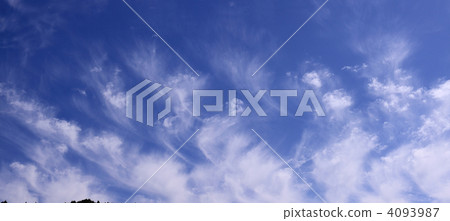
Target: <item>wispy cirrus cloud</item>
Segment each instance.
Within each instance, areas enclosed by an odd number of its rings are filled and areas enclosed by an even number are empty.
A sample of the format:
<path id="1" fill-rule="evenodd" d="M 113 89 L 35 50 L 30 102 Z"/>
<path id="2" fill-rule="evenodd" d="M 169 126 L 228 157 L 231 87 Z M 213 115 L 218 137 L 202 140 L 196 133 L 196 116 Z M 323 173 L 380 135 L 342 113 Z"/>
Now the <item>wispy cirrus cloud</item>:
<path id="1" fill-rule="evenodd" d="M 316 197 L 249 129 L 255 127 L 302 177 L 330 202 L 446 202 L 450 200 L 448 191 L 450 168 L 445 165 L 448 157 L 449 104 L 450 84 L 446 79 L 434 80 L 426 85 L 420 80 L 428 74 L 411 62 L 422 45 L 396 12 L 391 15 L 385 6 L 390 1 L 378 1 L 367 4 L 346 0 L 343 19 L 335 14 L 344 10 L 334 10 L 334 2 L 316 22 L 322 25 L 317 33 L 312 23 L 276 58 L 252 77 L 261 60 L 275 48 L 287 30 L 291 31 L 291 23 L 275 21 L 266 14 L 258 21 L 260 14 L 244 17 L 248 12 L 276 14 L 275 3 L 267 2 L 248 9 L 237 3 L 216 20 L 224 25 L 209 23 L 195 31 L 196 22 L 208 16 L 202 14 L 194 22 L 185 10 L 181 22 L 191 28 L 181 37 L 170 29 L 180 27 L 176 16 L 161 28 L 173 44 L 192 56 L 202 76 L 195 77 L 169 50 L 164 51 L 148 32 L 139 32 L 141 27 L 122 19 L 114 24 L 123 28 L 113 33 L 106 23 L 85 24 L 71 23 L 84 27 L 71 34 L 63 48 L 46 51 L 26 65 L 13 66 L 5 62 L 0 65 L 5 82 L 0 85 L 2 131 L 0 135 L 8 156 L 1 159 L 0 197 L 15 202 L 60 202 L 89 197 L 103 201 L 123 202 L 155 172 L 194 130 L 199 129 L 199 133 L 191 140 L 132 198 L 130 202 L 319 202 Z M 242 118 L 225 116 L 227 112 L 192 118 L 192 89 L 250 89 L 248 90 L 271 89 L 314 89 L 327 115 L 324 119 L 311 115 L 302 118 Z M 0 16 L 0 32 L 12 33 L 13 37 L 1 42 L 2 47 L 39 50 L 51 48 L 63 24 L 71 20 L 64 15 L 68 7 L 62 7 L 31 20 L 37 10 L 24 2 L 10 0 L 7 7 L 14 13 Z M 124 94 L 129 87 L 146 78 L 172 88 L 172 113 L 151 129 L 125 117 Z M 292 8 L 290 19 L 292 26 L 303 14 L 290 4 L 282 9 Z M 276 111 L 280 102 L 267 96 L 261 102 Z M 235 100 L 241 112 L 248 104 L 243 100 Z M 326 48 L 327 54 L 316 52 L 316 46 Z M 98 29 L 97 41 L 90 37 Z M 150 18 L 160 18 L 158 13 L 149 14 Z M 330 32 L 331 26 L 340 28 L 334 33 Z M 243 16 L 240 21 L 232 20 L 236 16 Z M 322 33 L 332 33 L 329 39 Z M 206 27 L 216 26 L 215 32 Z M 195 53 L 186 51 L 195 47 Z M 263 11 L 267 4 L 271 10 Z"/>
<path id="2" fill-rule="evenodd" d="M 428 89 L 417 83 L 414 73 L 408 70 L 405 61 L 413 52 L 410 44 L 404 43 L 409 41 L 403 37 L 393 38 L 388 37 L 379 39 L 379 45 L 387 45 L 387 50 L 375 51 L 378 46 L 373 46 L 375 50 L 365 49 L 369 65 L 363 71 L 368 83 L 365 86 L 369 94 L 375 95 L 369 102 L 367 108 L 356 108 L 340 113 L 340 118 L 334 118 L 338 112 L 332 111 L 327 112 L 329 119 L 341 119 L 333 123 L 339 125 L 326 136 L 328 140 L 312 157 L 315 164 L 313 168 L 314 177 L 327 191 L 325 196 L 331 201 L 344 202 L 444 202 L 449 200 L 447 192 L 444 187 L 449 181 L 450 168 L 445 166 L 433 170 L 438 164 L 445 164 L 445 158 L 450 141 L 444 134 L 448 134 L 447 115 L 448 103 L 446 98 L 449 90 L 447 81 L 439 83 Z M 325 106 L 337 111 L 341 107 L 347 107 L 354 99 L 341 90 L 329 92 L 323 97 Z M 380 138 L 384 137 L 384 133 L 377 130 L 368 130 L 364 128 L 380 128 L 388 133 L 402 134 L 398 137 L 385 140 Z M 330 102 L 332 99 L 339 102 Z"/>

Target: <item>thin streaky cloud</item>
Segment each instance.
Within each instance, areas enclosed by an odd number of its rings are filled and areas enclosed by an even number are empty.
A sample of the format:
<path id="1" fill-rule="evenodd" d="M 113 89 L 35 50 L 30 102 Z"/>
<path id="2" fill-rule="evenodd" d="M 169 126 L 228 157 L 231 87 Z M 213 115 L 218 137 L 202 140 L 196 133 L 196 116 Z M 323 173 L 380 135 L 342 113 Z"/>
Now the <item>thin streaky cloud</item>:
<path id="1" fill-rule="evenodd" d="M 124 0 L 122 0 L 133 13 L 149 28 L 162 40 L 165 44 L 185 65 L 189 67 L 189 69 L 193 72 L 198 76 L 200 76 L 185 60 L 180 54 L 176 51 L 160 36 L 146 21 L 146 20 L 141 17 L 140 14 L 135 11 L 133 7 L 132 7 Z"/>
<path id="2" fill-rule="evenodd" d="M 278 52 L 293 36 L 305 25 L 309 22 L 312 17 L 330 0 L 326 0 L 309 18 L 289 37 L 272 55 L 251 75 L 253 76 L 271 59 L 274 55 L 278 53 Z"/>
<path id="3" fill-rule="evenodd" d="M 327 203 L 327 201 L 313 188 L 312 187 L 307 181 L 303 178 L 287 163 L 265 140 L 253 129 L 251 129 L 261 140 L 272 152 L 278 156 L 278 158 L 286 164 L 308 187 L 323 203 Z"/>
<path id="4" fill-rule="evenodd" d="M 183 146 L 200 130 L 198 129 L 180 146 L 161 166 L 143 183 L 127 200 L 123 203 L 127 203 L 132 197 L 134 197 L 137 192 L 146 184 L 159 172 L 159 170 L 163 168 L 167 162 L 169 162 L 174 155 L 176 155 Z"/>

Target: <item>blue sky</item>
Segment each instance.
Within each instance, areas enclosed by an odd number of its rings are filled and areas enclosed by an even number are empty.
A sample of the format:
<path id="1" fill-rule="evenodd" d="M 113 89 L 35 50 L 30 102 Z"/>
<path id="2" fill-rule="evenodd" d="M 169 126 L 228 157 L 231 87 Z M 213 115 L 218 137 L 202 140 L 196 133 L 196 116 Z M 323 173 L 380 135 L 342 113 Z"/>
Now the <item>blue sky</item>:
<path id="1" fill-rule="evenodd" d="M 201 76 L 196 75 L 121 1 L 45 1 L 1 0 L 0 6 L 0 200 L 11 202 L 65 202 L 87 198 L 111 202 L 124 202 L 198 129 L 197 133 L 186 144 L 160 171 L 133 196 L 130 202 L 321 202 L 320 198 L 275 155 L 251 129 L 261 135 L 318 194 L 328 202 L 450 202 L 450 81 L 449 77 L 450 59 L 450 3 L 444 0 L 422 1 L 382 1 L 331 0 L 256 74 L 251 76 L 264 62 L 324 1 L 311 0 L 289 1 L 154 1 L 132 0 L 127 1 Z M 293 116 L 301 98 L 289 98 L 289 117 L 279 117 L 279 100 L 266 95 L 260 103 L 269 116 L 259 118 L 253 111 L 249 117 L 229 117 L 226 110 L 222 113 L 202 113 L 201 117 L 192 117 L 192 93 L 193 89 L 250 90 L 254 94 L 261 89 L 277 89 L 314 90 L 326 114 L 324 118 L 312 113 L 299 117 Z M 172 112 L 152 128 L 125 117 L 125 92 L 146 78 L 171 88 Z M 238 92 L 239 112 L 249 105 Z"/>

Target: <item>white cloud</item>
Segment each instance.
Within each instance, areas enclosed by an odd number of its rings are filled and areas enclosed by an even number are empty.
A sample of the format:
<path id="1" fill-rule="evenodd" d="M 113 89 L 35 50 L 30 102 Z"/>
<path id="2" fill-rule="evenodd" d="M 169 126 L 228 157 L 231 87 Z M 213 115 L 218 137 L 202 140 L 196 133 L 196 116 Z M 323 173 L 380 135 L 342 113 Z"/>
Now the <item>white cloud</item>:
<path id="1" fill-rule="evenodd" d="M 368 66 L 368 65 L 364 63 L 360 65 L 349 66 L 345 66 L 340 69 L 342 70 L 348 70 L 356 73 L 361 71 L 367 68 Z"/>
<path id="2" fill-rule="evenodd" d="M 318 73 L 316 72 L 309 72 L 305 74 L 304 74 L 302 78 L 302 80 L 303 82 L 313 86 L 317 88 L 320 88 L 322 85 L 322 83 Z"/>
<path id="3" fill-rule="evenodd" d="M 377 73 L 371 72 L 374 74 L 378 75 L 378 74 L 382 75 L 389 74 L 384 71 L 392 71 L 399 68 L 407 57 L 412 53 L 413 49 L 413 44 L 409 40 L 406 34 L 403 34 L 399 32 L 395 33 L 390 33 L 374 34 L 359 41 L 353 42 L 352 46 L 356 46 L 356 50 L 368 57 L 367 67 L 371 67 L 366 69 L 367 70 L 375 71 Z"/>
<path id="4" fill-rule="evenodd" d="M 374 162 L 371 166 L 371 170 L 368 174 L 368 181 L 374 193 L 368 194 L 364 201 L 369 202 L 403 202 L 426 201 L 430 200 L 436 202 L 448 202 L 450 199 L 450 192 L 447 187 L 450 185 L 450 168 L 446 162 L 450 154 L 448 148 L 450 145 L 450 140 L 438 140 L 428 145 L 422 145 L 417 142 L 412 142 L 397 149 L 379 160 Z M 426 198 L 419 198 L 420 195 Z"/>
<path id="5" fill-rule="evenodd" d="M 123 109 L 125 106 L 125 94 L 122 92 L 117 91 L 117 89 L 112 82 L 111 82 L 106 85 L 106 88 L 102 93 L 104 97 L 104 99 L 116 108 L 119 109 Z"/>
<path id="6" fill-rule="evenodd" d="M 421 202 L 425 201 L 444 202 L 449 201 L 449 192 L 447 187 L 450 181 L 450 167 L 446 166 L 449 153 L 450 140 L 447 135 L 450 128 L 450 101 L 450 81 L 444 82 L 429 90 L 412 86 L 413 77 L 401 68 L 401 59 L 388 58 L 396 64 L 395 75 L 372 77 L 368 86 L 371 93 L 377 96 L 376 105 L 369 105 L 369 109 L 359 111 L 368 111 L 369 116 L 374 115 L 373 109 L 382 111 L 386 114 L 385 121 L 366 121 L 362 115 L 351 112 L 344 112 L 343 116 L 353 120 L 349 123 L 341 124 L 329 134 L 330 139 L 322 150 L 314 155 L 314 177 L 326 190 L 326 198 L 331 202 Z M 365 132 L 361 128 L 386 128 L 386 124 L 392 133 L 396 134 L 395 141 L 377 139 L 373 133 Z M 324 104 L 332 106 L 331 99 L 338 92 L 334 91 L 324 95 Z M 402 112 L 401 119 L 395 118 L 392 112 Z M 335 107 L 339 107 L 341 102 L 337 102 Z M 408 125 L 402 121 L 413 122 Z M 378 130 L 377 135 L 384 134 Z M 346 97 L 342 94 L 335 97 Z"/>
<path id="7" fill-rule="evenodd" d="M 125 165 L 122 160 L 123 156 L 122 141 L 119 137 L 111 134 L 103 134 L 99 135 L 92 135 L 85 137 L 80 142 L 80 147 L 74 147 L 81 151 L 87 151 L 84 153 L 92 155 L 92 160 L 96 160 L 98 162 L 107 161 L 107 164 L 118 164 L 121 166 Z"/>
<path id="8" fill-rule="evenodd" d="M 72 167 L 64 157 L 64 155 L 68 150 L 68 146 L 73 147 L 79 145 L 81 128 L 73 123 L 53 117 L 53 113 L 48 109 L 44 108 L 38 102 L 25 100 L 23 96 L 13 89 L 9 89 L 1 85 L 0 90 L 0 94 L 6 99 L 10 116 L 16 119 L 23 124 L 33 133 L 37 135 L 38 139 L 29 138 L 23 141 L 18 140 L 16 141 L 23 149 L 24 153 L 33 162 L 25 163 L 16 161 L 11 163 L 9 169 L 0 173 L 5 186 L 10 187 L 7 191 L 0 194 L 8 200 L 14 202 L 32 202 L 36 201 L 43 202 L 64 202 L 72 200 L 79 200 L 83 198 L 90 197 L 104 201 L 108 201 L 113 198 L 103 194 L 103 191 L 98 180 L 82 173 L 79 169 Z M 16 131 L 15 137 L 24 132 L 22 131 Z M 15 189 L 11 184 L 20 183 Z M 20 191 L 18 194 L 14 191 Z"/>
<path id="9" fill-rule="evenodd" d="M 450 97 L 450 80 L 448 80 L 438 86 L 437 88 L 432 88 L 434 89 L 430 90 L 430 94 L 433 98 L 444 101 L 449 99 Z"/>
<path id="10" fill-rule="evenodd" d="M 28 202 L 39 202 L 38 196 L 35 194 L 29 191 L 29 188 L 26 183 L 18 179 L 9 178 L 9 180 L 7 181 L 0 181 L 0 185 L 1 183 L 2 187 L 0 190 L 0 195 L 3 197 L 2 201 L 6 200 L 9 202 L 21 203 Z M 1 177 L 6 178 L 7 178 L 4 173 L 0 175 Z"/>
<path id="11" fill-rule="evenodd" d="M 206 120 L 204 125 L 195 139 L 199 148 L 207 158 L 210 163 L 200 164 L 196 166 L 191 178 L 196 184 L 199 200 L 203 202 L 289 202 L 308 201 L 316 201 L 305 196 L 310 190 L 262 143 L 252 134 L 250 130 L 245 130 L 236 124 L 235 119 L 214 117 Z"/>
<path id="12" fill-rule="evenodd" d="M 444 134 L 450 130 L 450 104 L 449 100 L 450 96 L 450 80 L 447 81 L 428 91 L 427 93 L 431 99 L 428 100 L 427 105 L 430 110 L 430 114 L 421 116 L 422 122 L 423 122 L 422 126 L 418 129 L 417 134 L 423 140 L 431 140 Z"/>
<path id="13" fill-rule="evenodd" d="M 420 101 L 423 95 L 423 88 L 414 89 L 411 85 L 400 83 L 396 83 L 389 81 L 386 83 L 382 83 L 376 78 L 372 78 L 368 86 L 372 93 L 379 96 L 378 100 L 381 105 L 388 111 L 397 112 L 404 112 L 408 110 L 412 101 L 416 100 Z"/>
<path id="14" fill-rule="evenodd" d="M 236 109 L 232 109 L 229 114 L 233 116 L 237 116 L 238 113 L 242 113 L 244 110 L 244 103 L 241 99 L 237 98 L 234 98 L 230 101 L 232 106 L 236 107 Z"/>
<path id="15" fill-rule="evenodd" d="M 407 194 L 412 191 L 412 182 L 406 178 L 403 172 L 405 161 L 401 160 L 407 160 L 407 152 L 401 152 L 398 155 L 394 152 L 380 159 L 372 161 L 370 165 L 370 169 L 364 173 L 366 178 L 366 181 L 370 189 L 366 193 L 361 195 L 361 202 L 385 202 L 392 203 L 413 202 L 413 200 L 409 197 L 413 195 Z M 363 174 L 354 174 L 357 176 Z"/>
<path id="16" fill-rule="evenodd" d="M 330 202 L 339 203 L 343 202 L 360 201 L 359 197 L 365 193 L 364 186 L 366 181 L 365 170 L 370 151 L 374 150 L 377 146 L 377 137 L 367 133 L 356 127 L 350 129 L 336 136 L 340 138 L 331 140 L 324 149 L 316 153 L 313 158 L 314 166 L 313 174 L 315 179 L 325 187 L 325 198 Z"/>
<path id="17" fill-rule="evenodd" d="M 131 189 L 130 194 L 141 185 L 153 172 L 157 170 L 168 157 L 168 155 L 155 153 L 149 154 L 139 153 L 140 148 L 129 141 L 125 144 L 122 138 L 114 134 L 83 129 L 75 124 L 54 117 L 52 113 L 43 109 L 39 103 L 28 101 L 11 89 L 9 95 L 3 94 L 14 108 L 13 112 L 18 120 L 25 124 L 30 130 L 39 135 L 42 140 L 30 141 L 33 150 L 28 149 L 26 153 L 31 157 L 33 163 L 14 162 L 11 166 L 11 173 L 18 174 L 26 185 L 28 191 L 21 194 L 26 197 L 26 201 L 36 200 L 42 202 L 60 202 L 90 197 L 104 201 L 114 200 L 114 196 L 104 196 L 101 187 L 102 181 L 96 179 L 71 166 L 69 162 L 64 156 L 69 147 L 83 158 L 96 164 L 114 180 L 113 184 Z M 137 199 L 150 198 L 155 201 L 168 202 L 183 202 L 242 201 L 249 202 L 254 200 L 273 201 L 295 201 L 300 194 L 293 189 L 297 180 L 292 181 L 291 175 L 272 154 L 260 146 L 248 149 L 250 145 L 248 141 L 255 138 L 240 135 L 232 131 L 233 122 L 227 124 L 220 119 L 213 118 L 204 122 L 206 127 L 201 128 L 202 133 L 198 143 L 207 157 L 217 168 L 210 170 L 211 165 L 207 164 L 195 165 L 192 172 L 188 172 L 185 165 L 178 160 L 173 159 L 164 166 L 161 170 L 138 194 Z M 210 133 L 221 131 L 216 129 L 217 123 L 221 124 L 224 131 L 230 131 L 230 134 Z M 242 192 L 241 185 L 250 192 L 241 197 Z M 206 189 L 208 182 L 213 182 L 214 189 Z M 263 167 L 248 168 L 255 163 L 256 165 L 267 164 Z M 223 198 L 212 198 L 208 196 L 223 194 Z M 270 183 L 259 183 L 260 179 L 268 179 Z M 196 186 L 199 195 L 194 194 L 192 185 Z M 15 183 L 16 179 L 6 179 L 10 183 Z M 226 154 L 225 159 L 217 153 L 221 152 Z M 264 172 L 257 173 L 254 171 L 262 168 Z M 210 178 L 218 176 L 223 178 L 216 180 Z M 219 183 L 226 182 L 225 188 Z M 65 192 L 63 188 L 72 188 Z M 4 195 L 10 198 L 14 195 Z M 18 102 L 11 104 L 13 100 Z M 258 195 L 257 199 L 252 197 Z M 278 181 L 283 178 L 283 182 Z"/>
<path id="18" fill-rule="evenodd" d="M 141 189 L 137 195 L 138 200 L 146 195 L 150 195 L 152 200 L 159 202 L 191 202 L 196 201 L 195 195 L 191 191 L 188 185 L 188 183 L 190 176 L 186 171 L 185 166 L 176 159 L 172 159 L 166 163 L 164 167 Z M 143 184 L 169 157 L 168 155 L 148 155 L 144 156 L 136 157 L 134 167 L 129 169 L 131 175 L 128 181 L 124 182 L 129 182 L 134 190 Z M 134 197 L 131 202 L 135 201 Z"/>
<path id="19" fill-rule="evenodd" d="M 95 179 L 81 174 L 80 171 L 74 168 L 66 168 L 51 172 L 40 169 L 34 165 L 30 164 L 25 164 L 18 162 L 14 162 L 9 165 L 11 171 L 9 175 L 4 172 L 0 174 L 3 178 L 9 176 L 7 180 L 1 181 L 2 185 L 6 187 L 0 191 L 0 195 L 10 202 L 69 202 L 72 200 L 88 198 L 96 199 L 104 201 L 108 201 L 110 198 L 105 195 L 103 190 L 97 186 Z"/>
<path id="20" fill-rule="evenodd" d="M 79 133 L 81 129 L 76 124 L 53 117 L 53 111 L 49 108 L 45 108 L 38 103 L 32 100 L 30 101 L 23 99 L 22 95 L 13 89 L 6 88 L 0 84 L 0 95 L 4 95 L 11 108 L 7 109 L 12 116 L 28 126 L 37 134 L 38 134 L 43 138 L 47 138 L 57 140 L 64 143 L 73 144 L 78 138 Z"/>
<path id="21" fill-rule="evenodd" d="M 370 37 L 369 39 L 365 39 L 354 45 L 359 45 L 359 51 L 367 56 L 368 65 L 361 71 L 363 76 L 369 80 L 368 87 L 368 91 L 377 98 L 373 104 L 378 110 L 389 113 L 399 113 L 404 114 L 409 111 L 412 105 L 418 105 L 422 102 L 424 89 L 422 87 L 415 85 L 413 79 L 414 73 L 405 69 L 403 63 L 409 56 L 413 50 L 413 46 L 405 35 L 399 34 L 384 34 Z"/>
<path id="22" fill-rule="evenodd" d="M 192 91 L 195 89 L 204 88 L 206 83 L 206 79 L 202 78 L 200 79 L 194 76 L 190 72 L 185 74 L 179 74 L 171 76 L 167 78 L 163 81 L 161 83 L 168 87 L 173 88 L 170 94 L 172 101 L 172 109 L 170 114 L 166 118 L 165 122 L 170 123 L 170 127 L 166 127 L 166 132 L 170 134 L 170 135 L 183 133 L 192 130 L 192 126 L 194 123 L 195 118 L 192 117 L 192 105 L 191 107 L 192 99 Z"/>
<path id="23" fill-rule="evenodd" d="M 173 88 L 173 112 L 163 122 L 165 128 L 153 130 L 152 136 L 157 137 L 151 147 L 128 140 L 110 131 L 106 132 L 83 128 L 75 122 L 57 118 L 51 111 L 34 101 L 24 99 L 13 91 L 3 93 L 12 109 L 14 117 L 39 137 L 37 141 L 29 142 L 27 153 L 33 162 L 13 162 L 1 174 L 0 185 L 5 187 L 0 195 L 23 201 L 36 201 L 57 202 L 88 197 L 96 199 L 117 200 L 114 195 L 104 194 L 101 180 L 71 166 L 65 155 L 72 150 L 85 160 L 94 163 L 112 180 L 109 184 L 126 188 L 131 193 L 165 162 L 172 152 L 160 153 L 160 141 L 173 151 L 193 125 L 200 125 L 200 132 L 184 147 L 193 149 L 188 154 L 196 153 L 196 147 L 204 157 L 194 163 L 185 158 L 182 150 L 131 200 L 137 202 L 299 202 L 317 201 L 307 194 L 311 191 L 248 130 L 237 124 L 236 118 L 213 117 L 202 120 L 192 119 L 189 96 L 193 88 L 205 87 L 205 77 L 200 79 L 178 67 L 173 75 L 166 75 L 168 69 L 162 60 L 157 59 L 154 47 L 141 47 L 126 59 L 129 65 L 140 76 Z M 349 122 L 331 122 L 325 118 L 324 125 L 331 128 L 323 148 L 310 150 L 313 160 L 312 166 L 314 182 L 323 187 L 326 198 L 331 202 L 368 201 L 390 202 L 411 201 L 408 190 L 413 192 L 416 184 L 424 194 L 439 201 L 449 200 L 448 185 L 449 167 L 442 166 L 449 157 L 448 148 L 449 140 L 445 138 L 445 133 L 450 127 L 449 107 L 448 102 L 450 83 L 446 82 L 427 92 L 407 81 L 413 77 L 400 67 L 411 51 L 408 42 L 396 37 L 392 43 L 378 42 L 373 49 L 368 44 L 361 48 L 367 56 L 376 56 L 365 65 L 348 67 L 342 69 L 367 73 L 373 72 L 368 88 L 382 105 L 379 109 L 415 115 L 413 102 L 431 97 L 430 102 L 436 110 L 422 116 L 423 124 L 415 133 L 434 141 L 429 143 L 412 141 L 407 145 L 383 147 L 375 134 L 362 130 L 375 125 L 364 125 L 366 115 L 349 111 L 354 101 L 346 91 L 329 83 L 331 74 L 324 68 L 308 72 L 302 78 L 303 82 L 321 90 L 331 88 L 330 92 L 324 92 L 323 101 L 333 112 L 330 118 L 353 119 Z M 116 69 L 105 66 L 101 55 L 100 62 L 95 61 L 90 74 L 85 80 L 104 100 L 107 107 L 104 111 L 106 116 L 116 120 L 121 126 L 126 125 L 123 111 L 125 87 L 117 74 L 113 80 L 109 79 L 108 70 Z M 265 78 L 250 78 L 250 74 L 256 69 L 258 62 L 239 55 L 223 54 L 212 56 L 218 69 L 229 74 L 235 86 L 246 86 L 250 89 L 268 85 L 271 80 L 262 69 L 257 75 Z M 387 150 L 380 159 L 374 159 L 373 153 L 382 149 Z M 392 127 L 398 128 L 404 126 L 393 122 L 386 122 Z M 318 136 L 310 132 L 314 140 Z M 151 148 L 152 154 L 144 151 Z M 376 47 L 382 47 L 378 53 Z"/>
<path id="24" fill-rule="evenodd" d="M 450 157 L 450 140 L 447 139 L 442 141 L 436 141 L 429 145 L 422 148 L 413 149 L 410 159 L 406 161 L 409 165 L 412 176 L 419 187 L 423 191 L 429 196 L 441 202 L 448 202 L 450 199 L 450 189 L 448 188 L 450 185 L 450 166 L 447 162 Z"/>
<path id="25" fill-rule="evenodd" d="M 448 149 L 450 145 L 450 140 L 446 134 L 448 134 L 450 117 L 449 113 L 450 109 L 450 103 L 448 97 L 450 93 L 449 81 L 446 81 L 427 91 L 423 91 L 426 109 L 430 111 L 422 114 L 422 121 L 418 118 L 417 113 L 410 115 L 407 119 L 420 122 L 416 129 L 407 130 L 407 134 L 410 138 L 380 159 L 374 161 L 368 174 L 368 180 L 373 190 L 364 201 L 373 202 L 407 202 L 424 201 L 447 202 L 450 200 L 450 193 L 447 188 L 450 182 L 450 168 L 446 162 L 449 157 L 450 153 Z M 392 126 L 400 127 L 397 124 Z M 417 110 L 408 110 L 413 111 L 417 112 Z"/>
<path id="26" fill-rule="evenodd" d="M 412 45 L 404 37 L 382 37 L 373 44 L 369 41 L 359 45 L 361 50 L 367 57 L 367 67 L 363 68 L 347 66 L 343 70 L 358 71 L 369 80 L 367 87 L 369 93 L 375 97 L 375 101 L 369 101 L 368 109 L 357 109 L 341 112 L 341 118 L 349 121 L 330 122 L 335 116 L 333 111 L 324 124 L 328 129 L 324 145 L 313 145 L 321 150 L 312 154 L 314 163 L 313 169 L 314 179 L 325 191 L 325 198 L 331 202 L 421 202 L 425 201 L 444 202 L 449 200 L 448 186 L 450 181 L 450 169 L 445 161 L 449 156 L 450 140 L 448 136 L 450 128 L 450 81 L 443 82 L 428 91 L 418 84 L 413 73 L 405 68 L 403 64 L 412 51 Z M 323 102 L 327 108 L 347 110 L 353 103 L 352 98 L 346 94 L 344 90 L 340 89 L 323 94 Z M 308 137 L 303 137 L 299 147 L 303 152 L 308 151 L 304 148 L 310 143 Z M 297 160 L 303 163 L 307 161 L 303 155 L 296 155 Z M 380 139 L 387 132 L 392 139 Z"/>
<path id="27" fill-rule="evenodd" d="M 323 101 L 327 109 L 337 112 L 341 112 L 345 109 L 351 106 L 353 102 L 351 97 L 348 95 L 346 93 L 343 89 L 338 89 L 340 90 L 335 90 L 331 92 L 326 93 L 323 97 Z"/>

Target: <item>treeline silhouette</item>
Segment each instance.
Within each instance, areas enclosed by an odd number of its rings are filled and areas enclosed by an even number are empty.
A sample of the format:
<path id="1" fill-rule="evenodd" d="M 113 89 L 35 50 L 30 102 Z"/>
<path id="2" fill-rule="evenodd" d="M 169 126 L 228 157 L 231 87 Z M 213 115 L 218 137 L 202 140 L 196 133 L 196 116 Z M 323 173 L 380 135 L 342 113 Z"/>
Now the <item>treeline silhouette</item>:
<path id="1" fill-rule="evenodd" d="M 69 203 L 100 203 L 100 201 L 98 201 L 96 202 L 88 198 L 78 201 L 76 201 L 74 200 Z M 9 203 L 5 200 L 0 203 Z M 110 202 L 105 202 L 108 203 Z M 25 203 L 27 203 L 26 201 Z"/>
<path id="2" fill-rule="evenodd" d="M 76 200 L 71 201 L 71 203 L 94 203 L 96 202 L 88 198 L 86 199 L 85 199 L 78 201 L 74 201 Z M 97 203 L 100 203 L 100 201 L 97 201 Z"/>

